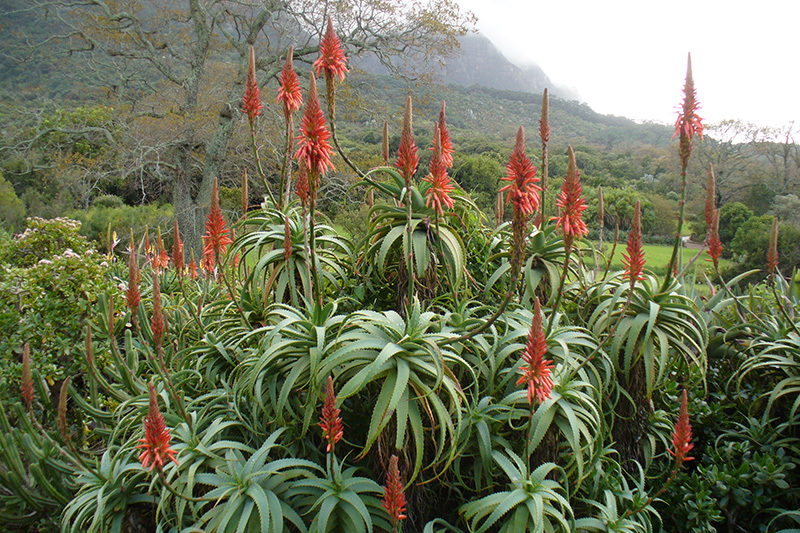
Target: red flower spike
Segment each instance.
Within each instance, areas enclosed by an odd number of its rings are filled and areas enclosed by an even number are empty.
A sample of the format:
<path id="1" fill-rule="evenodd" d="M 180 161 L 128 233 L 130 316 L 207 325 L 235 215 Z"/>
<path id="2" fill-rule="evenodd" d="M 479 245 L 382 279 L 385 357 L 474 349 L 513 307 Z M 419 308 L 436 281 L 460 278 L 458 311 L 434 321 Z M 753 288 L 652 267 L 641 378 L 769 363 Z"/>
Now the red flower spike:
<path id="1" fill-rule="evenodd" d="M 177 466 L 176 451 L 170 447 L 171 438 L 162 414 L 159 409 L 155 390 L 153 384 L 149 381 L 149 409 L 145 421 L 145 439 L 139 439 L 140 444 L 135 447 L 142 450 L 139 459 L 143 468 L 152 471 L 154 467 L 160 472 L 167 461 L 173 461 Z"/>
<path id="2" fill-rule="evenodd" d="M 159 235 L 157 239 L 157 252 L 153 258 L 152 263 L 152 267 L 155 272 L 158 273 L 163 269 L 167 268 L 169 261 L 169 256 L 164 247 L 159 228 Z"/>
<path id="3" fill-rule="evenodd" d="M 448 194 L 455 189 L 447 174 L 447 168 L 443 159 L 441 140 L 441 131 L 437 124 L 434 129 L 433 154 L 430 165 L 430 172 L 424 180 L 430 184 L 425 194 L 427 195 L 426 206 L 430 206 L 433 202 L 433 208 L 440 216 L 443 212 L 443 204 L 449 209 L 454 206 L 454 201 Z"/>
<path id="4" fill-rule="evenodd" d="M 326 82 L 330 83 L 336 75 L 343 81 L 348 70 L 346 66 L 347 58 L 344 54 L 340 40 L 334 31 L 331 17 L 329 16 L 326 31 L 320 43 L 320 57 L 312 64 L 318 77 L 321 72 L 325 72 Z"/>
<path id="5" fill-rule="evenodd" d="M 384 491 L 384 496 L 382 500 L 382 505 L 388 512 L 394 532 L 395 532 L 400 521 L 406 519 L 405 510 L 406 503 L 398 466 L 398 458 L 395 454 L 390 459 L 390 464 L 385 486 L 383 487 Z"/>
<path id="6" fill-rule="evenodd" d="M 719 267 L 719 261 L 722 251 L 722 244 L 719 235 L 719 209 L 715 209 L 713 214 L 708 243 L 708 252 L 710 259 L 713 263 L 716 271 Z"/>
<path id="7" fill-rule="evenodd" d="M 538 296 L 535 301 L 532 325 L 529 333 L 525 351 L 522 356 L 523 364 L 520 369 L 522 376 L 518 379 L 517 384 L 527 384 L 527 393 L 529 405 L 533 406 L 535 400 L 540 404 L 550 397 L 553 384 L 551 377 L 553 362 L 543 358 L 547 351 L 547 343 L 543 327 L 541 309 Z"/>
<path id="8" fill-rule="evenodd" d="M 777 271 L 778 265 L 778 242 L 779 226 L 778 219 L 774 218 L 770 236 L 770 243 L 767 256 L 767 265 L 770 277 L 774 277 Z M 718 221 L 718 214 L 717 219 Z"/>
<path id="9" fill-rule="evenodd" d="M 562 185 L 562 189 L 556 203 L 559 209 L 559 217 L 553 217 L 557 222 L 557 227 L 561 227 L 565 242 L 569 248 L 575 238 L 580 239 L 589 231 L 581 215 L 586 208 L 585 200 L 582 195 L 582 190 L 574 152 L 570 145 L 568 151 L 569 159 L 567 175 Z"/>
<path id="10" fill-rule="evenodd" d="M 645 257 L 642 244 L 641 219 L 641 210 L 640 201 L 637 199 L 632 223 L 632 227 L 629 234 L 627 244 L 626 253 L 623 253 L 623 263 L 625 266 L 624 278 L 629 280 L 632 289 L 636 282 L 645 279 L 642 275 L 642 271 L 645 264 Z"/>
<path id="11" fill-rule="evenodd" d="M 709 237 L 713 221 L 714 212 L 716 207 L 716 182 L 712 163 L 709 163 L 707 186 L 707 192 L 705 204 L 704 214 L 707 230 L 707 238 Z"/>
<path id="12" fill-rule="evenodd" d="M 419 162 L 418 150 L 415 143 L 412 125 L 413 106 L 410 94 L 406 100 L 406 105 L 404 114 L 403 127 L 398 152 L 398 158 L 395 166 L 400 170 L 408 188 L 410 188 L 412 183 L 412 179 L 417 169 Z"/>
<path id="13" fill-rule="evenodd" d="M 162 306 L 159 279 L 158 275 L 153 275 L 153 293 L 152 297 L 153 303 L 153 313 L 151 319 L 151 327 L 154 343 L 157 350 L 161 350 L 163 336 L 165 328 Z"/>
<path id="14" fill-rule="evenodd" d="M 205 226 L 206 232 L 202 237 L 204 242 L 203 259 L 204 268 L 210 272 L 213 270 L 220 257 L 225 253 L 228 245 L 232 243 L 227 226 L 219 205 L 219 192 L 217 178 L 214 178 L 211 195 L 211 206 Z"/>
<path id="15" fill-rule="evenodd" d="M 293 245 L 292 240 L 292 235 L 289 216 L 288 218 L 288 214 L 285 218 L 284 239 L 284 252 L 285 262 L 288 263 L 291 257 Z"/>
<path id="16" fill-rule="evenodd" d="M 684 388 L 682 396 L 678 419 L 676 423 L 672 439 L 674 450 L 669 450 L 670 454 L 674 456 L 676 460 L 676 468 L 680 469 L 683 463 L 694 459 L 693 457 L 689 457 L 688 454 L 694 446 L 691 442 L 692 435 L 688 412 L 688 403 L 687 392 Z"/>
<path id="17" fill-rule="evenodd" d="M 328 376 L 328 382 L 326 396 L 319 425 L 323 432 L 323 436 L 327 442 L 327 452 L 333 452 L 335 448 L 335 444 L 343 437 L 343 427 L 339 409 L 335 407 L 336 399 L 334 392 L 332 376 Z"/>
<path id="18" fill-rule="evenodd" d="M 21 382 L 21 394 L 27 410 L 31 410 L 35 398 L 33 384 L 31 374 L 30 349 L 29 344 L 26 342 L 23 346 Z"/>
<path id="19" fill-rule="evenodd" d="M 283 105 L 284 114 L 287 122 L 291 114 L 299 110 L 303 102 L 302 93 L 298 77 L 293 67 L 293 47 L 290 47 L 282 70 L 279 79 L 280 85 L 278 91 L 277 102 Z"/>
<path id="20" fill-rule="evenodd" d="M 172 260 L 179 276 L 183 275 L 184 268 L 183 245 L 182 241 L 181 241 L 177 219 L 174 219 L 174 226 L 173 243 L 172 252 Z"/>
<path id="21" fill-rule="evenodd" d="M 192 258 L 188 266 L 189 272 L 191 279 L 196 280 L 198 276 L 198 267 L 194 257 L 193 252 L 192 253 Z"/>
<path id="22" fill-rule="evenodd" d="M 511 183 L 500 189 L 500 192 L 508 191 L 506 202 L 512 203 L 515 212 L 519 212 L 526 218 L 532 214 L 539 207 L 539 193 L 541 189 L 537 184 L 540 179 L 535 177 L 537 170 L 525 153 L 525 143 L 524 130 L 521 125 L 517 134 L 516 143 L 507 166 L 507 175 L 500 179 Z"/>
<path id="23" fill-rule="evenodd" d="M 251 44 L 249 52 L 249 57 L 248 70 L 246 84 L 241 111 L 247 114 L 249 122 L 252 126 L 256 118 L 260 113 L 262 106 L 260 99 L 260 90 L 256 79 L 255 58 L 254 49 Z"/>
<path id="24" fill-rule="evenodd" d="M 297 139 L 299 148 L 295 154 L 296 159 L 305 163 L 309 172 L 317 176 L 321 176 L 329 169 L 334 169 L 330 159 L 332 148 L 328 141 L 330 134 L 327 128 L 325 118 L 319 102 L 315 77 L 313 74 L 310 79 L 309 92 L 301 125 L 301 134 Z"/>
<path id="25" fill-rule="evenodd" d="M 446 168 L 451 169 L 453 166 L 453 157 L 454 149 L 449 134 L 446 122 L 445 111 L 445 103 L 443 100 L 441 107 L 438 124 L 441 140 L 441 153 L 442 160 Z"/>
<path id="26" fill-rule="evenodd" d="M 133 316 L 136 317 L 137 312 L 140 302 L 140 295 L 139 286 L 140 280 L 135 246 L 134 245 L 133 236 L 131 233 L 131 242 L 129 250 L 129 268 L 128 287 L 126 291 L 126 298 L 128 307 L 130 308 Z"/>
<path id="27" fill-rule="evenodd" d="M 687 63 L 687 70 L 684 89 L 684 100 L 681 108 L 678 112 L 678 117 L 675 124 L 675 131 L 673 138 L 678 135 L 683 143 L 684 138 L 690 142 L 695 134 L 702 140 L 703 136 L 703 128 L 702 119 L 696 114 L 699 107 L 696 97 L 696 91 L 693 80 L 691 61 L 691 55 L 689 53 Z"/>

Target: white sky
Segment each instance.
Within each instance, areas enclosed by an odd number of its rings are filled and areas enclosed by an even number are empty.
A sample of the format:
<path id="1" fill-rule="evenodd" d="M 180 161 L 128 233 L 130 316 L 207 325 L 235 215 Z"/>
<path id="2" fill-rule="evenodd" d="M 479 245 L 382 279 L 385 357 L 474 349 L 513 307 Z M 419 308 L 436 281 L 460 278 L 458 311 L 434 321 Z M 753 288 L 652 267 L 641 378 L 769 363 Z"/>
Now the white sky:
<path id="1" fill-rule="evenodd" d="M 478 18 L 478 30 L 493 41 L 509 59 L 518 64 L 537 63 L 554 83 L 573 88 L 597 112 L 673 124 L 677 105 L 681 102 L 687 53 L 691 52 L 695 84 L 701 109 L 699 113 L 706 123 L 738 118 L 762 126 L 782 126 L 794 120 L 800 125 L 800 0 L 457 0 L 461 6 L 472 11 Z"/>

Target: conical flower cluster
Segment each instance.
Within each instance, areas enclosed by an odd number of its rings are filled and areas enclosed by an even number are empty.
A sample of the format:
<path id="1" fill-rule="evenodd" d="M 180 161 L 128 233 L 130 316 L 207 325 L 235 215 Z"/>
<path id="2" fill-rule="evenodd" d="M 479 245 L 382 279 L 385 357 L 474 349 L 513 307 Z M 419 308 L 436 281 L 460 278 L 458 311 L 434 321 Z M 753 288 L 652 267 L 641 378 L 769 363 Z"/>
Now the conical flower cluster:
<path id="1" fill-rule="evenodd" d="M 394 532 L 397 531 L 397 527 L 401 520 L 406 519 L 405 510 L 406 503 L 398 465 L 398 456 L 392 455 L 390 459 L 390 464 L 385 486 L 383 487 L 384 491 L 384 496 L 382 500 L 382 505 L 388 512 Z"/>
<path id="2" fill-rule="evenodd" d="M 722 252 L 722 245 L 719 234 L 719 209 L 715 209 L 712 218 L 708 242 L 708 253 L 714 265 L 716 271 L 719 267 L 719 262 Z"/>
<path id="3" fill-rule="evenodd" d="M 277 102 L 282 104 L 285 117 L 288 120 L 293 113 L 300 109 L 303 102 L 302 93 L 298 77 L 293 66 L 293 47 L 290 47 L 282 70 L 279 79 L 280 85 L 278 91 Z"/>
<path id="4" fill-rule="evenodd" d="M 315 176 L 321 176 L 329 169 L 333 168 L 330 158 L 332 147 L 328 141 L 330 134 L 327 128 L 325 118 L 319 102 L 315 76 L 311 75 L 309 91 L 301 126 L 301 135 L 297 138 L 298 146 L 295 157 L 301 164 L 305 164 L 308 171 Z"/>
<path id="5" fill-rule="evenodd" d="M 327 452 L 333 452 L 335 448 L 335 444 L 343 437 L 343 427 L 339 409 L 335 407 L 336 401 L 333 385 L 332 376 L 328 376 L 328 381 L 325 401 L 323 407 L 319 425 L 323 432 L 323 436 L 327 442 Z"/>
<path id="6" fill-rule="evenodd" d="M 202 237 L 204 243 L 203 258 L 204 267 L 209 271 L 213 270 L 220 257 L 225 253 L 228 245 L 232 243 L 224 217 L 222 215 L 219 203 L 219 192 L 217 179 L 214 178 L 211 195 L 211 206 L 205 226 L 206 232 Z"/>
<path id="7" fill-rule="evenodd" d="M 256 79 L 255 58 L 254 49 L 251 45 L 249 52 L 248 72 L 242 106 L 242 112 L 247 114 L 249 123 L 253 125 L 255 120 L 263 106 L 260 100 L 260 90 Z"/>
<path id="8" fill-rule="evenodd" d="M 131 232 L 131 239 L 129 249 L 129 267 L 128 286 L 126 292 L 126 297 L 127 305 L 130 308 L 135 321 L 140 301 L 140 296 L 139 285 L 140 281 L 136 250 L 133 239 L 133 235 Z"/>
<path id="9" fill-rule="evenodd" d="M 693 138 L 696 134 L 702 141 L 703 135 L 703 128 L 702 119 L 697 114 L 699 107 L 696 95 L 696 91 L 693 80 L 691 62 L 691 55 L 689 54 L 687 62 L 687 71 L 684 89 L 684 100 L 682 105 L 678 112 L 678 117 L 675 124 L 675 131 L 673 138 L 678 135 L 679 139 L 679 152 L 683 168 L 686 168 L 692 149 L 692 144 Z"/>
<path id="10" fill-rule="evenodd" d="M 626 251 L 623 255 L 623 263 L 625 267 L 624 278 L 630 282 L 631 289 L 637 281 L 646 279 L 642 276 L 642 272 L 645 262 L 645 257 L 642 242 L 641 219 L 641 206 L 638 199 L 636 203 L 631 229 L 628 238 Z"/>
<path id="11" fill-rule="evenodd" d="M 412 179 L 417 169 L 419 162 L 418 150 L 415 143 L 412 125 L 413 106 L 411 96 L 407 96 L 402 130 L 400 142 L 398 149 L 398 156 L 396 166 L 405 180 L 407 188 L 411 186 Z"/>
<path id="12" fill-rule="evenodd" d="M 683 390 L 678 420 L 675 425 L 672 441 L 674 450 L 669 450 L 670 454 L 674 456 L 676 460 L 676 466 L 679 470 L 683 463 L 694 459 L 693 457 L 689 457 L 688 454 L 694 447 L 691 441 L 692 435 L 688 412 L 688 405 L 687 390 Z"/>
<path id="13" fill-rule="evenodd" d="M 451 169 L 453 166 L 453 156 L 454 150 L 447 126 L 445 112 L 445 102 L 443 101 L 441 105 L 438 124 L 441 141 L 441 158 L 446 168 Z"/>
<path id="14" fill-rule="evenodd" d="M 158 407 L 156 392 L 152 383 L 148 383 L 149 391 L 149 407 L 148 414 L 145 419 L 145 438 L 139 440 L 138 449 L 142 449 L 139 458 L 142 467 L 151 471 L 154 467 L 160 472 L 167 461 L 173 461 L 177 466 L 176 451 L 170 447 L 171 436 L 166 426 L 163 416 Z"/>
<path id="15" fill-rule="evenodd" d="M 562 185 L 562 189 L 556 203 L 559 209 L 559 216 L 554 218 L 561 229 L 568 249 L 576 239 L 580 239 L 589 231 L 581 215 L 586 208 L 585 200 L 582 195 L 582 190 L 574 152 L 570 145 L 567 150 L 569 158 L 567 175 Z"/>
<path id="16" fill-rule="evenodd" d="M 174 226 L 173 243 L 172 252 L 172 260 L 179 276 L 183 276 L 184 267 L 183 244 L 181 240 L 177 219 L 174 219 Z"/>
<path id="17" fill-rule="evenodd" d="M 326 31 L 320 43 L 320 57 L 312 64 L 318 77 L 321 72 L 325 72 L 326 82 L 330 83 L 334 77 L 338 76 L 341 82 L 343 81 L 348 70 L 346 65 L 347 59 L 342 48 L 341 41 L 334 31 L 331 17 L 329 16 Z"/>
<path id="18" fill-rule="evenodd" d="M 437 124 L 434 129 L 433 154 L 430 165 L 430 171 L 424 180 L 430 184 L 425 193 L 427 197 L 426 206 L 433 204 L 434 211 L 440 215 L 443 213 L 443 205 L 449 209 L 454 206 L 454 200 L 448 195 L 455 189 L 447 173 L 447 168 L 443 159 L 442 148 L 441 131 Z"/>
<path id="19" fill-rule="evenodd" d="M 511 183 L 500 189 L 501 192 L 507 191 L 507 202 L 512 202 L 515 212 L 520 212 L 526 219 L 539 207 L 539 193 L 541 189 L 537 184 L 540 180 L 535 177 L 537 170 L 525 153 L 525 144 L 524 129 L 520 126 L 517 134 L 516 143 L 509 160 L 506 176 L 500 179 Z"/>
<path id="20" fill-rule="evenodd" d="M 527 395 L 529 404 L 533 406 L 535 400 L 540 404 L 550 397 L 553 384 L 551 377 L 553 361 L 543 358 L 547 352 L 547 343 L 544 331 L 540 304 L 538 296 L 535 301 L 532 325 L 529 333 L 525 351 L 522 356 L 523 363 L 520 369 L 522 376 L 518 379 L 517 384 L 527 384 Z"/>

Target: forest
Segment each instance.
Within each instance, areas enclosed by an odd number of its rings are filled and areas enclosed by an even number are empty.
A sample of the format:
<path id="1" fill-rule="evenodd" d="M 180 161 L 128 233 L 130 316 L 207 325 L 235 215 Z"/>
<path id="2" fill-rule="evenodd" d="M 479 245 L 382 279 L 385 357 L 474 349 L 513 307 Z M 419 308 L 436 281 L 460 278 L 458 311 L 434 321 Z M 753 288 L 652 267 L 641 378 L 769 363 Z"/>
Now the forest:
<path id="1" fill-rule="evenodd" d="M 628 531 L 799 531 L 800 511 L 800 155 L 794 122 L 778 129 L 732 120 L 706 124 L 689 57 L 685 80 L 675 80 L 676 124 L 645 123 L 596 113 L 586 104 L 543 93 L 512 92 L 475 85 L 444 85 L 435 74 L 443 62 L 460 61 L 459 42 L 475 21 L 452 0 L 233 1 L 221 0 L 0 1 L 0 409 L 0 523 L 12 531 L 451 532 Z"/>

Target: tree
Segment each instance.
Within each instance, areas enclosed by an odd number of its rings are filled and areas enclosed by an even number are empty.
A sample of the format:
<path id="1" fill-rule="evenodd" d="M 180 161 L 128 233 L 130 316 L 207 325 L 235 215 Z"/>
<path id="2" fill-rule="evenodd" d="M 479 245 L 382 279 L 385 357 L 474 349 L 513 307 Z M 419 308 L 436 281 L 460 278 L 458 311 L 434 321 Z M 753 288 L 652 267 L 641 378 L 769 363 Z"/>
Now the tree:
<path id="1" fill-rule="evenodd" d="M 68 42 L 70 52 L 85 54 L 85 68 L 93 72 L 97 87 L 111 95 L 118 107 L 129 110 L 128 126 L 149 135 L 148 122 L 164 130 L 158 137 L 158 158 L 170 181 L 172 201 L 187 244 L 198 245 L 213 178 L 222 173 L 240 117 L 238 110 L 244 85 L 249 46 L 255 45 L 262 86 L 276 78 L 289 45 L 294 45 L 294 60 L 308 65 L 316 58 L 318 42 L 328 16 L 332 17 L 348 56 L 371 53 L 393 72 L 402 66 L 394 57 L 435 57 L 452 51 L 457 45 L 456 37 L 464 33 L 471 20 L 453 0 L 433 0 L 427 3 L 398 0 L 297 1 L 213 0 L 37 0 L 20 10 L 57 18 L 64 32 L 51 38 Z"/>
<path id="2" fill-rule="evenodd" d="M 730 257 L 730 246 L 740 227 L 753 216 L 753 212 L 746 206 L 739 202 L 733 202 L 721 206 L 719 218 L 719 232 L 720 240 L 724 247 L 723 253 L 726 257 Z"/>

